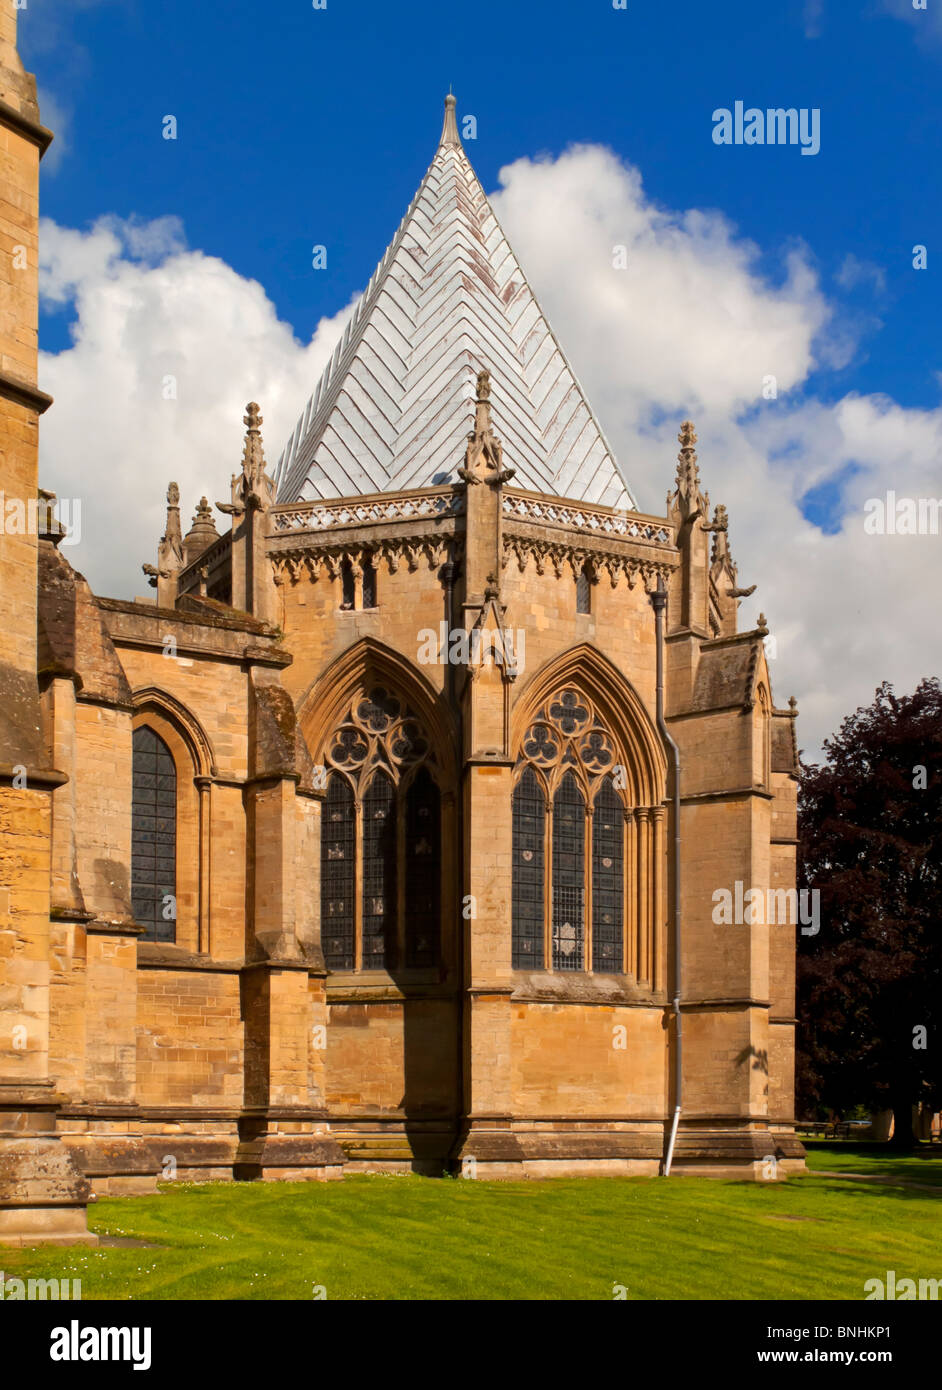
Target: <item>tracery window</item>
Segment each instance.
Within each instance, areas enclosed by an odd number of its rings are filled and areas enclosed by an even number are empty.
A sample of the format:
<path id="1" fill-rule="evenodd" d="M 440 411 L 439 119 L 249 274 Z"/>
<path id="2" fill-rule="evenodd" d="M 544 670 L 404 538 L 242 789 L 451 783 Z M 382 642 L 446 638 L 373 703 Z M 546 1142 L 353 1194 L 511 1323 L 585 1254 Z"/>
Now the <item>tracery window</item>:
<path id="1" fill-rule="evenodd" d="M 512 963 L 517 969 L 542 969 L 548 953 L 553 970 L 619 972 L 624 968 L 626 842 L 626 807 L 614 779 L 618 769 L 613 740 L 590 701 L 572 688 L 562 689 L 548 700 L 526 732 L 517 762 L 512 824 Z"/>
<path id="2" fill-rule="evenodd" d="M 321 848 L 321 897 L 322 943 L 328 968 L 335 971 L 436 965 L 440 950 L 441 894 L 441 800 L 434 754 L 419 720 L 399 698 L 383 687 L 375 686 L 356 698 L 326 747 L 327 795 L 323 810 Z"/>
<path id="3" fill-rule="evenodd" d="M 147 928 L 144 940 L 172 942 L 176 939 L 176 828 L 177 782 L 176 767 L 170 749 L 154 730 L 144 724 L 132 731 L 132 792 L 131 871 L 132 909 L 136 922 Z"/>

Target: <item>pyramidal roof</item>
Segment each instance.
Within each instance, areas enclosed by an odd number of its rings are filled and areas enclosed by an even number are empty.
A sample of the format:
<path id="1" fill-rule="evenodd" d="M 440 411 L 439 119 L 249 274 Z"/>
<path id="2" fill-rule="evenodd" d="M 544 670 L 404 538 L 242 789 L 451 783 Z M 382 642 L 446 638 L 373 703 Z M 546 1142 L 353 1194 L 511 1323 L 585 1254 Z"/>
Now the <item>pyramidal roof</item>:
<path id="1" fill-rule="evenodd" d="M 460 143 L 453 96 L 448 96 L 439 148 L 394 238 L 373 275 L 275 468 L 279 502 L 322 499 L 418 488 L 453 481 L 461 464 L 473 415 L 476 375 L 483 367 L 490 371 L 494 424 L 519 487 L 584 502 L 635 510 L 635 503 L 580 386 L 534 296 Z"/>

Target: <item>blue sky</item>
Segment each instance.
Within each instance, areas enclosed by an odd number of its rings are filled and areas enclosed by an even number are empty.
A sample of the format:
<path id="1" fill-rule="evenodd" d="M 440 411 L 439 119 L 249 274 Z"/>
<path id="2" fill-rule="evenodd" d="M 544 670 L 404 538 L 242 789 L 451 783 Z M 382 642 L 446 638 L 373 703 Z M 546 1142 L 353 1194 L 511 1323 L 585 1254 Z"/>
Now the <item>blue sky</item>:
<path id="1" fill-rule="evenodd" d="M 860 340 L 850 363 L 813 381 L 817 394 L 838 395 L 849 388 L 888 392 L 903 405 L 934 406 L 939 400 L 940 275 L 912 270 L 912 245 L 931 242 L 941 219 L 942 33 L 930 8 L 901 18 L 879 4 L 733 1 L 717 6 L 630 0 L 623 12 L 608 4 L 507 4 L 481 0 L 469 7 L 438 4 L 332 0 L 320 11 L 301 0 L 217 5 L 145 0 L 31 0 L 20 21 L 23 56 L 63 114 L 63 152 L 42 181 L 44 215 L 80 227 L 106 212 L 148 218 L 182 216 L 189 244 L 221 258 L 243 275 L 261 280 L 282 317 L 306 341 L 322 314 L 335 312 L 366 281 L 427 165 L 438 134 L 442 96 L 452 82 L 462 112 L 477 116 L 478 139 L 466 145 L 486 190 L 496 186 L 499 167 L 523 155 L 558 154 L 572 141 L 603 142 L 641 169 L 648 196 L 669 206 L 719 208 L 761 247 L 773 279 L 784 247 L 800 239 Z M 739 99 L 754 104 L 817 107 L 821 110 L 821 153 L 802 158 L 796 149 L 714 146 L 711 113 Z M 43 315 L 42 346 L 54 351 L 68 341 L 68 313 Z M 318 242 L 329 248 L 327 273 L 311 273 L 309 247 Z M 161 119 L 170 112 L 179 120 L 179 140 L 163 141 Z M 862 269 L 837 279 L 850 254 Z"/>
<path id="2" fill-rule="evenodd" d="M 20 14 L 20 51 L 38 80 L 43 117 L 59 134 L 42 167 L 40 384 L 56 397 L 39 436 L 43 484 L 84 502 L 84 537 L 69 554 L 100 594 L 141 593 L 140 563 L 154 560 L 168 478 L 179 481 L 185 513 L 203 494 L 219 500 L 240 455 L 244 402 L 261 401 L 268 461 L 274 462 L 435 152 L 449 83 L 478 134 L 464 145 L 530 282 L 585 388 L 642 510 L 662 514 L 681 419 L 694 414 L 704 486 L 727 507 L 741 585 L 760 585 L 740 611 L 742 628 L 766 614 L 776 641 L 772 680 L 778 704 L 798 695 L 804 745 L 812 749 L 886 678 L 907 690 L 940 667 L 936 605 L 941 537 L 865 534 L 866 502 L 891 490 L 916 499 L 942 491 L 942 366 L 939 274 L 942 0 L 915 11 L 911 0 L 729 0 L 721 6 L 677 0 L 577 3 L 438 5 L 345 0 L 212 4 L 178 0 L 31 0 Z M 715 145 L 713 111 L 752 105 L 820 110 L 820 153 L 806 157 L 797 146 Z M 611 251 L 628 246 L 627 273 L 617 274 Z M 327 246 L 327 269 L 312 269 L 312 246 Z M 168 371 L 180 381 L 169 404 L 160 388 Z M 913 246 L 927 246 L 928 268 L 913 269 Z M 177 118 L 178 139 L 162 139 L 165 116 Z M 776 400 L 762 394 L 767 372 L 779 382 Z"/>

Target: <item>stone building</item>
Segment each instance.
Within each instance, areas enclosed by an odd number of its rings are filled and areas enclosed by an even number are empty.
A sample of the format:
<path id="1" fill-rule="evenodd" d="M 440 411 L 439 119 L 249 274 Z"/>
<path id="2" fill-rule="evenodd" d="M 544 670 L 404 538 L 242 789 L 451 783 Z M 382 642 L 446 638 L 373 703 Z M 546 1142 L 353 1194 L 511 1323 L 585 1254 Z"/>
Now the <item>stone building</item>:
<path id="1" fill-rule="evenodd" d="M 709 509 L 688 421 L 665 515 L 642 514 L 460 146 L 452 97 L 433 162 L 275 468 L 265 464 L 259 407 L 247 406 L 243 452 L 218 524 L 205 497 L 185 535 L 174 482 L 147 601 L 98 598 L 66 559 L 37 474 L 38 418 L 52 401 L 36 387 L 38 161 L 50 139 L 15 50 L 15 10 L 0 17 L 0 133 L 3 143 L 2 479 L 5 498 L 39 499 L 34 527 L 0 535 L 0 1241 L 83 1239 L 88 1192 L 139 1192 L 176 1179 L 325 1178 L 364 1168 L 501 1177 L 686 1172 L 763 1178 L 802 1166 L 793 1128 L 794 922 L 718 925 L 715 891 L 741 884 L 789 891 L 795 884 L 795 710 L 774 707 L 761 627 L 737 632 L 738 583 L 724 508 Z M 12 269 L 11 242 L 26 248 L 26 269 Z"/>

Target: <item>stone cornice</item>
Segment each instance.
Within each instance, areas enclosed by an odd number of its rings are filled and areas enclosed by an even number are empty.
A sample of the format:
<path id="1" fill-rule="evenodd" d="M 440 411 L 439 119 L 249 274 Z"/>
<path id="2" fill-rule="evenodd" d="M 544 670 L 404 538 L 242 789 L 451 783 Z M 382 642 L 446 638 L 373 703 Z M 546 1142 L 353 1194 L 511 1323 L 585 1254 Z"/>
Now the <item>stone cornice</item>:
<path id="1" fill-rule="evenodd" d="M 0 371 L 0 396 L 12 401 L 26 409 L 33 410 L 38 414 L 44 413 L 53 403 L 53 398 L 36 386 L 8 372 Z"/>
<path id="2" fill-rule="evenodd" d="M 19 111 L 0 98 L 0 124 L 24 137 L 37 146 L 42 157 L 54 138 L 53 132 Z"/>

